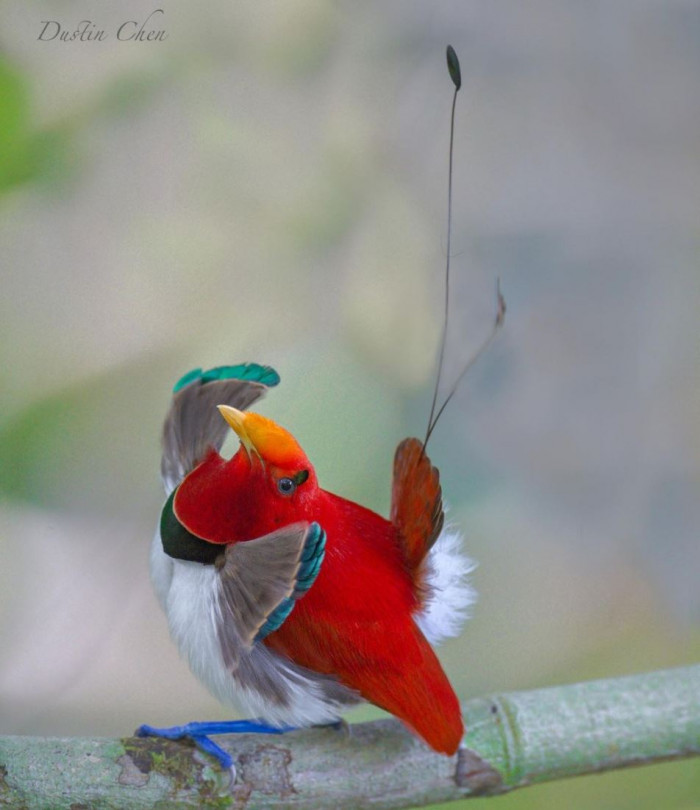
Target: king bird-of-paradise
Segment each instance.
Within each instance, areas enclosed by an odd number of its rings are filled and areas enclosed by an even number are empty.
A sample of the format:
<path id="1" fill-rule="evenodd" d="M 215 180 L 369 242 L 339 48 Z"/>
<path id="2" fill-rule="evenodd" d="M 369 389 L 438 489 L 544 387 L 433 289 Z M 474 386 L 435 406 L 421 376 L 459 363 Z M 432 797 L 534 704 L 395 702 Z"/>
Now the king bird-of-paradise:
<path id="1" fill-rule="evenodd" d="M 339 722 L 344 710 L 364 699 L 392 713 L 439 754 L 454 755 L 465 733 L 459 701 L 430 644 L 458 634 L 474 594 L 465 578 L 472 565 L 461 553 L 459 535 L 445 528 L 439 473 L 427 456 L 426 446 L 437 421 L 467 369 L 491 340 L 503 322 L 505 306 L 499 290 L 497 315 L 490 336 L 466 366 L 438 410 L 436 404 L 448 326 L 452 153 L 455 101 L 461 82 L 457 56 L 448 46 L 447 64 L 455 86 L 451 124 L 445 310 L 439 368 L 425 439 L 407 438 L 399 444 L 394 457 L 390 515 L 387 519 L 358 504 L 324 490 L 306 453 L 290 431 L 248 408 L 280 381 L 278 374 L 268 366 L 250 363 L 191 371 L 176 384 L 163 432 L 162 478 L 168 495 L 151 551 L 151 576 L 172 636 L 194 673 L 222 703 L 240 705 L 257 720 L 189 724 L 161 730 L 142 725 L 137 734 L 191 739 L 227 767 L 233 766 L 230 755 L 210 739 L 209 735 L 240 731 L 279 733 L 295 728 Z M 241 444 L 230 460 L 219 454 L 230 426 Z"/>

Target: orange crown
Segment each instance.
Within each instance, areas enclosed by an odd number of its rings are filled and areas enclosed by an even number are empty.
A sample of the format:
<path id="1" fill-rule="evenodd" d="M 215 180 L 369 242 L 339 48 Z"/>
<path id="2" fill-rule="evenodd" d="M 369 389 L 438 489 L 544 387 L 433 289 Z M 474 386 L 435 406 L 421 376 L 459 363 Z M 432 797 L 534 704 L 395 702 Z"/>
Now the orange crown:
<path id="1" fill-rule="evenodd" d="M 218 408 L 224 418 L 238 436 L 242 444 L 249 454 L 254 452 L 264 461 L 272 465 L 284 468 L 293 466 L 301 460 L 305 459 L 305 454 L 295 438 L 286 430 L 273 421 L 256 413 L 242 411 L 227 405 L 219 405 Z"/>

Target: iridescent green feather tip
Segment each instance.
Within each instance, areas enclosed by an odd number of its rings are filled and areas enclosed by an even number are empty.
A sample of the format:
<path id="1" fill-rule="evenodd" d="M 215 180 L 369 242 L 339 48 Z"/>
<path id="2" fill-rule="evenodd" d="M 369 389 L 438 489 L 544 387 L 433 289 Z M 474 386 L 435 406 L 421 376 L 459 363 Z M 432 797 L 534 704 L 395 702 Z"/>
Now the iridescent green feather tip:
<path id="1" fill-rule="evenodd" d="M 276 386 L 280 381 L 279 375 L 273 368 L 253 363 L 242 363 L 235 365 L 220 366 L 205 371 L 199 367 L 189 371 L 178 380 L 173 389 L 173 393 L 176 393 L 191 383 L 198 381 L 202 384 L 219 380 L 246 380 L 260 383 L 269 387 Z"/>

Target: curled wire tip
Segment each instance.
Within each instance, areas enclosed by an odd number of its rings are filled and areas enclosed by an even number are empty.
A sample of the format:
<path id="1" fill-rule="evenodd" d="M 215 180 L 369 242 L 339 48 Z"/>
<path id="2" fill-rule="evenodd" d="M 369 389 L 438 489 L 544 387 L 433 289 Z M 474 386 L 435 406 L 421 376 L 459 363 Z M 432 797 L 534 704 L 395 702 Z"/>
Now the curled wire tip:
<path id="1" fill-rule="evenodd" d="M 495 319 L 488 335 L 481 345 L 465 364 L 439 408 L 438 405 L 438 395 L 442 376 L 449 317 L 452 202 L 452 177 L 455 113 L 457 93 L 461 86 L 461 72 L 458 57 L 453 47 L 448 45 L 446 51 L 447 65 L 449 73 L 455 87 L 450 124 L 448 175 L 447 236 L 447 252 L 445 268 L 445 301 L 443 325 L 437 372 L 426 432 L 422 447 L 421 458 L 425 451 L 430 437 L 441 415 L 454 395 L 466 373 L 486 350 L 505 321 L 506 303 L 500 287 L 500 278 L 496 283 L 497 306 Z"/>
<path id="2" fill-rule="evenodd" d="M 459 60 L 455 51 L 451 45 L 448 45 L 446 51 L 447 65 L 449 74 L 455 86 L 457 92 L 461 86 L 461 72 Z"/>

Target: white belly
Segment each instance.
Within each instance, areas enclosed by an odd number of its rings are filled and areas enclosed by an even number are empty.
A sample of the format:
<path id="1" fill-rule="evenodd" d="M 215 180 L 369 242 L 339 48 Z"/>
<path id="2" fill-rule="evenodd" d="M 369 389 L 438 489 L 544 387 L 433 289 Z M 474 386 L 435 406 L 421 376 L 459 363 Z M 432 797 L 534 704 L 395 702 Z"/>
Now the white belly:
<path id="1" fill-rule="evenodd" d="M 273 669 L 275 678 L 281 679 L 290 698 L 286 706 L 276 705 L 255 689 L 241 686 L 233 673 L 225 667 L 216 626 L 220 620 L 219 603 L 219 575 L 215 566 L 172 559 L 164 553 L 158 533 L 151 548 L 151 575 L 155 590 L 167 616 L 171 635 L 193 672 L 221 703 L 242 708 L 247 716 L 263 719 L 273 725 L 305 726 L 337 721 L 341 707 L 336 701 L 328 699 L 319 683 L 299 675 L 285 660 L 260 645 L 261 665 Z"/>

